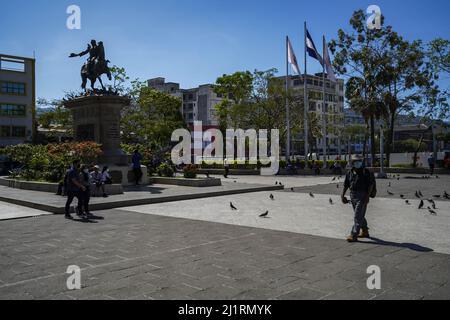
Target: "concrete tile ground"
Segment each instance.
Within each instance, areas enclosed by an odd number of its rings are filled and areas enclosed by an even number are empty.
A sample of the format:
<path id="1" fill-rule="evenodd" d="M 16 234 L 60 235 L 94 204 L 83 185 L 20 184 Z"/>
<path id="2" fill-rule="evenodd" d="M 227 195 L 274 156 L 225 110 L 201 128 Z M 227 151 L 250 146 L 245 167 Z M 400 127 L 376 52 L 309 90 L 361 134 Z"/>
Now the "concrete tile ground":
<path id="1" fill-rule="evenodd" d="M 258 228 L 254 228 L 154 215 L 145 215 L 124 211 L 112 210 L 96 213 L 106 219 L 92 223 L 86 223 L 65 220 L 60 216 L 44 216 L 37 219 L 25 219 L 0 222 L 0 299 L 129 299 L 136 297 L 147 299 L 391 299 L 427 299 L 449 297 L 450 255 L 416 251 L 406 248 L 364 243 L 350 245 L 340 240 Z M 382 289 L 373 291 L 366 289 L 367 267 L 374 264 L 379 265 L 382 273 Z M 82 268 L 82 290 L 69 291 L 66 287 L 68 265 L 76 265 Z"/>
<path id="2" fill-rule="evenodd" d="M 97 212 L 105 220 L 94 220 L 87 223 L 66 220 L 61 216 L 42 216 L 37 218 L 0 221 L 0 299 L 262 299 L 448 299 L 450 295 L 450 255 L 436 252 L 449 253 L 449 204 L 443 201 L 437 202 L 439 210 L 436 217 L 406 206 L 401 199 L 379 199 L 372 202 L 369 219 L 378 240 L 349 245 L 341 239 L 351 225 L 351 213 L 348 207 L 339 204 L 329 205 L 328 198 L 338 199 L 335 195 L 317 195 L 313 200 L 304 190 L 288 191 L 275 193 L 275 202 L 268 198 L 269 193 L 250 194 Z M 69 291 L 66 286 L 68 265 L 78 265 L 82 270 L 82 290 Z M 367 268 L 374 264 L 381 268 L 381 290 L 369 290 L 366 285 Z M 298 178 L 283 179 L 285 184 L 298 187 L 331 188 L 325 184 L 329 177 L 318 179 L 324 185 L 314 186 L 314 178 L 308 181 Z M 266 209 L 270 209 L 270 219 L 260 219 L 257 215 Z M 233 201 L 239 208 L 239 212 L 231 212 L 228 201 Z M 276 180 L 266 179 L 264 183 L 272 183 Z M 6 205 L 0 204 L 0 212 Z"/>

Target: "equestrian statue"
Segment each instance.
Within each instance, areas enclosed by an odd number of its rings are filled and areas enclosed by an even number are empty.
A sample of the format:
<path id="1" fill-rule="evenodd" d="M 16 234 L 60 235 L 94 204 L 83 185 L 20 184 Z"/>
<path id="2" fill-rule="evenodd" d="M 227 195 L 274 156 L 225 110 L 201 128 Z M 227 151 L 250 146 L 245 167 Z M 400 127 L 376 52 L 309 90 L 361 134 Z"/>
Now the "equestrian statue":
<path id="1" fill-rule="evenodd" d="M 94 92 L 95 90 L 95 84 L 98 79 L 103 90 L 106 90 L 103 84 L 101 77 L 105 73 L 111 82 L 112 78 L 111 73 L 108 64 L 110 61 L 105 59 L 105 50 L 103 44 L 101 41 L 97 43 L 96 40 L 92 40 L 88 45 L 86 50 L 78 54 L 73 53 L 69 56 L 70 58 L 79 57 L 89 54 L 89 57 L 82 67 L 81 70 L 82 85 L 81 86 L 83 90 L 87 91 L 86 86 L 88 78 L 91 83 L 91 87 Z"/>

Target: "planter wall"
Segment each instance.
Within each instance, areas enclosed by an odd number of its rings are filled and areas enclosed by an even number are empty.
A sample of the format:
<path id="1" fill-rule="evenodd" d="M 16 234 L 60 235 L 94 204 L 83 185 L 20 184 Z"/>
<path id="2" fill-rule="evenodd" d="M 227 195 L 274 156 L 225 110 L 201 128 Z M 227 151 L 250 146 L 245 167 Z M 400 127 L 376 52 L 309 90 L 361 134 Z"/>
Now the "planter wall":
<path id="1" fill-rule="evenodd" d="M 44 192 L 56 194 L 58 190 L 58 184 L 56 183 L 37 182 L 27 181 L 22 181 L 11 179 L 6 178 L 8 177 L 0 177 L 0 185 L 16 189 L 26 190 L 33 191 Z M 106 191 L 108 195 L 113 195 L 124 194 L 122 185 L 114 184 L 112 185 L 105 185 Z M 92 189 L 93 193 L 95 190 L 95 186 L 93 186 Z"/>
<path id="2" fill-rule="evenodd" d="M 260 171 L 255 169 L 254 170 L 248 169 L 230 169 L 230 170 L 229 174 L 238 176 L 243 175 L 260 175 Z M 225 171 L 224 169 L 200 169 L 199 171 L 198 169 L 198 174 L 205 174 L 209 173 L 211 175 L 224 175 Z"/>
<path id="3" fill-rule="evenodd" d="M 221 179 L 210 178 L 208 179 L 194 179 L 178 178 L 156 177 L 151 177 L 150 179 L 153 184 L 174 185 L 192 187 L 206 187 L 221 186 Z"/>

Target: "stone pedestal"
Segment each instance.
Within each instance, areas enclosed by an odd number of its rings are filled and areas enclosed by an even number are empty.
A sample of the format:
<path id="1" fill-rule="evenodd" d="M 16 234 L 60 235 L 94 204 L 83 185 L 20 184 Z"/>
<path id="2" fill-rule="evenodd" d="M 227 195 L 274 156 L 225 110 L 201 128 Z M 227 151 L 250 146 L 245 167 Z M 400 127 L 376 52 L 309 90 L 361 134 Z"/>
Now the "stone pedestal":
<path id="1" fill-rule="evenodd" d="M 133 175 L 132 168 L 130 164 L 130 156 L 124 153 L 120 146 L 120 130 L 121 110 L 130 104 L 129 98 L 118 96 L 88 96 L 73 99 L 65 102 L 65 107 L 71 110 L 73 118 L 75 139 L 80 142 L 85 141 L 92 141 L 102 145 L 103 154 L 99 159 L 99 166 L 109 166 L 114 183 L 118 183 L 124 185 L 131 185 L 133 180 Z M 147 167 L 142 168 L 143 173 L 142 184 L 148 184 Z"/>
<path id="2" fill-rule="evenodd" d="M 128 98 L 117 96 L 89 96 L 78 98 L 65 102 L 65 107 L 71 110 L 73 116 L 74 128 L 74 134 L 77 141 L 92 141 L 102 145 L 103 154 L 99 160 L 100 163 L 109 165 L 126 166 L 129 162 L 129 157 L 120 149 L 120 128 L 121 110 L 130 103 Z"/>

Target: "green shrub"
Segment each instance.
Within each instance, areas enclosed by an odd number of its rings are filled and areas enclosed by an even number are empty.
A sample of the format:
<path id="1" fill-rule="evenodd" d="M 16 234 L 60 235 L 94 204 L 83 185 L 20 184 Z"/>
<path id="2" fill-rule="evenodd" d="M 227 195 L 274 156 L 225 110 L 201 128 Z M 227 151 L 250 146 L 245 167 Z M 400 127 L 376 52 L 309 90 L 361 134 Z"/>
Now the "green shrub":
<path id="1" fill-rule="evenodd" d="M 158 175 L 162 177 L 173 177 L 175 172 L 174 168 L 170 165 L 167 163 L 163 163 L 156 170 Z"/>
<path id="2" fill-rule="evenodd" d="M 83 163 L 88 165 L 97 163 L 97 159 L 102 153 L 100 145 L 93 142 L 84 142 L 78 143 L 75 142 L 71 143 L 67 143 L 43 145 L 38 145 L 24 144 L 6 147 L 1 152 L 13 161 L 21 164 L 22 170 L 15 172 L 11 177 L 29 181 L 36 181 L 59 182 L 63 180 L 67 168 L 72 164 L 73 160 L 78 159 Z"/>
<path id="3" fill-rule="evenodd" d="M 396 164 L 391 166 L 394 168 L 413 168 L 413 165 L 411 164 Z"/>
<path id="4" fill-rule="evenodd" d="M 195 179 L 197 176 L 198 169 L 196 165 L 188 165 L 183 169 L 184 175 L 184 177 L 188 179 Z"/>

